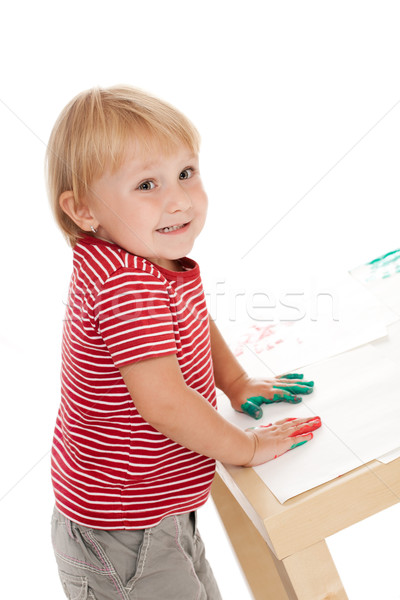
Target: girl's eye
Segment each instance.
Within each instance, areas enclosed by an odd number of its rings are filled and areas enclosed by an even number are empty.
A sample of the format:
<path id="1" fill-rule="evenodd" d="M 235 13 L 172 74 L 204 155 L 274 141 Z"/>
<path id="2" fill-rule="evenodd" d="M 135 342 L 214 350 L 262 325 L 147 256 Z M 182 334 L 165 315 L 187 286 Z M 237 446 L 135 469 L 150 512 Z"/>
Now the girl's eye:
<path id="1" fill-rule="evenodd" d="M 145 181 L 138 186 L 138 189 L 142 191 L 147 191 L 151 190 L 155 188 L 155 186 L 154 182 L 150 181 Z"/>
<path id="2" fill-rule="evenodd" d="M 188 168 L 184 170 L 179 174 L 179 179 L 182 180 L 189 179 L 193 174 L 193 169 L 189 168 Z"/>

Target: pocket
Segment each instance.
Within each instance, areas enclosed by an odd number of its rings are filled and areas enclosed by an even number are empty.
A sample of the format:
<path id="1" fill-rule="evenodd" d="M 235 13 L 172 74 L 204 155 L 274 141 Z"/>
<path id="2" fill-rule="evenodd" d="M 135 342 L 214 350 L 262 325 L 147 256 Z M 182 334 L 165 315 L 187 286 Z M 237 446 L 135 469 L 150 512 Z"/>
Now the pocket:
<path id="1" fill-rule="evenodd" d="M 88 547 L 84 538 L 79 528 L 76 524 L 61 515 L 60 517 L 53 518 L 51 534 L 53 547 L 60 572 L 66 574 L 66 571 L 73 571 L 79 577 L 82 570 L 89 571 L 93 573 L 102 574 L 104 570 L 104 566 L 99 558 L 93 555 L 92 548 Z M 85 572 L 81 574 L 85 577 Z"/>
<path id="2" fill-rule="evenodd" d="M 193 535 L 196 537 L 198 533 L 197 526 L 197 513 L 196 511 L 192 511 L 190 514 L 190 520 L 192 524 L 193 528 Z"/>
<path id="3" fill-rule="evenodd" d="M 86 577 L 82 576 L 75 576 L 64 572 L 59 570 L 59 574 L 64 591 L 66 595 L 69 600 L 88 600 L 88 582 Z"/>
<path id="4" fill-rule="evenodd" d="M 83 533 L 86 543 L 91 549 L 93 553 L 106 568 L 108 573 L 115 573 L 123 587 L 130 588 L 133 582 L 142 570 L 143 554 L 143 543 L 146 530 L 91 530 Z"/>

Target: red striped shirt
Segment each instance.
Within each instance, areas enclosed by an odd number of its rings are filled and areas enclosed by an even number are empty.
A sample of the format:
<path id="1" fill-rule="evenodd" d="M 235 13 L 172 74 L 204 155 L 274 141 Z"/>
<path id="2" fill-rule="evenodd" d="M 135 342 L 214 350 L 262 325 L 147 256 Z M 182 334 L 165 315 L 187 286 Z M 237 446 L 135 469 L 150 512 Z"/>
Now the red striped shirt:
<path id="1" fill-rule="evenodd" d="M 200 393 L 216 408 L 216 399 L 210 346 L 208 314 L 198 265 L 189 258 L 182 259 L 183 272 L 169 271 L 131 254 L 117 246 L 88 236 L 84 238 L 73 248 L 73 267 L 63 332 L 61 386 L 61 402 L 55 429 L 52 452 L 52 477 L 57 507 L 65 516 L 82 525 L 102 529 L 139 529 L 155 526 L 167 515 L 183 513 L 199 508 L 207 500 L 215 469 L 215 461 L 185 448 L 158 432 L 140 416 L 123 380 L 118 367 L 148 358 L 176 354 L 186 384 Z"/>

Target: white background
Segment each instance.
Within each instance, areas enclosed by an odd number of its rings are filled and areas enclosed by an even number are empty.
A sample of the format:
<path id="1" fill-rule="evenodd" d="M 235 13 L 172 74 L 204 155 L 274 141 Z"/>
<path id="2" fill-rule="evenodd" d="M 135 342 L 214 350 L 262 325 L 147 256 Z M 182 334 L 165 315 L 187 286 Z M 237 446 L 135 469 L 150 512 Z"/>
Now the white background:
<path id="1" fill-rule="evenodd" d="M 0 137 L 2 198 L 0 347 L 2 371 L 1 401 L 2 411 L 0 502 L 3 557 L 2 596 L 16 598 L 62 597 L 49 540 L 49 524 L 53 501 L 49 475 L 49 452 L 58 403 L 61 331 L 72 253 L 53 223 L 47 202 L 43 174 L 43 157 L 51 128 L 62 107 L 81 89 L 125 83 L 141 87 L 175 104 L 192 119 L 202 133 L 202 172 L 210 203 L 208 223 L 191 256 L 200 262 L 206 289 L 212 301 L 217 282 L 222 282 L 228 296 L 249 281 L 276 296 L 288 290 L 307 290 L 317 274 L 347 270 L 399 246 L 400 82 L 400 48 L 398 3 L 386 1 L 215 1 L 192 2 L 176 0 L 57 2 L 14 2 L 1 10 Z M 396 506 L 334 537 L 329 543 L 351 600 L 400 599 L 398 571 L 400 511 Z M 225 598 L 245 600 L 248 594 L 242 580 L 232 575 L 233 558 L 224 559 L 230 553 L 211 505 L 200 513 L 201 528 Z M 218 309 L 217 320 L 224 330 L 224 310 Z"/>

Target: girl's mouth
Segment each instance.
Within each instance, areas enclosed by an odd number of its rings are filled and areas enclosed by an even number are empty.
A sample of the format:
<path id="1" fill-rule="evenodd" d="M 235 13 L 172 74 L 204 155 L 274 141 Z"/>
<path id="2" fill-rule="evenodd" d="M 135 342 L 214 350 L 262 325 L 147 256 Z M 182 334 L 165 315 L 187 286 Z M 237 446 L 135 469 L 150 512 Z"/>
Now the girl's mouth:
<path id="1" fill-rule="evenodd" d="M 175 232 L 187 227 L 190 224 L 188 223 L 183 223 L 185 224 L 177 225 L 158 229 L 156 230 L 160 233 L 166 234 Z"/>

